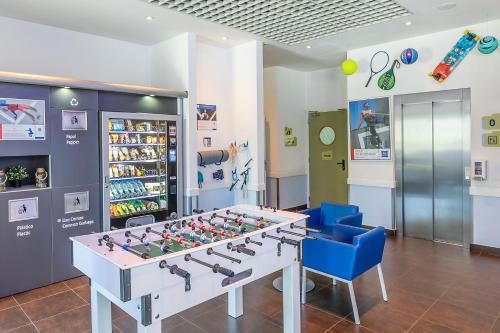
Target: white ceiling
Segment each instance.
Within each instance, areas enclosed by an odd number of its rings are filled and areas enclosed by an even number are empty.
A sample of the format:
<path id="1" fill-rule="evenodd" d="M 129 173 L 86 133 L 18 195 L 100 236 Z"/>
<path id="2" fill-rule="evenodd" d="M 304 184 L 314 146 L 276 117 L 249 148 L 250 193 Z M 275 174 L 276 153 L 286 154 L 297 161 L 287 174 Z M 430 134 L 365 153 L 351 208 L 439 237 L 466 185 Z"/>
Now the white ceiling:
<path id="1" fill-rule="evenodd" d="M 154 3 L 150 4 L 147 0 L 0 0 L 0 15 L 133 42 L 147 45 L 151 45 L 186 31 L 193 32 L 199 35 L 204 39 L 230 46 L 254 39 L 262 40 L 265 44 L 264 55 L 265 66 L 281 65 L 301 70 L 310 70 L 339 65 L 344 58 L 346 50 L 438 31 L 494 19 L 500 18 L 500 0 L 452 0 L 458 5 L 449 11 L 440 11 L 436 7 L 440 4 L 451 0 L 395 0 L 412 13 L 412 15 L 314 40 L 308 43 L 301 43 L 291 46 L 270 40 L 242 31 L 161 7 Z M 150 14 L 155 20 L 149 21 L 144 18 Z M 403 23 L 409 20 L 414 23 L 408 27 Z M 223 41 L 223 36 L 228 38 Z"/>

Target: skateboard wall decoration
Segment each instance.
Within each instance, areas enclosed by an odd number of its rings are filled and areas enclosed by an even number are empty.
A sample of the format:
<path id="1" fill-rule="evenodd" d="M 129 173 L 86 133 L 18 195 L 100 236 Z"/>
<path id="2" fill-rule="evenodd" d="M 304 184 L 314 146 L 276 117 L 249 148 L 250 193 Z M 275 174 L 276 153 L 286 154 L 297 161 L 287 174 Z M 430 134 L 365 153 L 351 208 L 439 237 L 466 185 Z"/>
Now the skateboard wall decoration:
<path id="1" fill-rule="evenodd" d="M 434 70 L 434 71 L 428 74 L 431 76 L 440 83 L 444 81 L 463 60 L 468 54 L 476 45 L 480 39 L 477 35 L 466 30 L 461 38 L 459 39 L 450 52 L 449 51 L 443 59 Z"/>
<path id="2" fill-rule="evenodd" d="M 394 71 L 395 68 L 400 68 L 400 63 L 398 59 L 394 60 L 392 65 L 390 69 L 378 78 L 378 85 L 381 89 L 386 90 L 391 90 L 394 86 L 396 81 Z"/>

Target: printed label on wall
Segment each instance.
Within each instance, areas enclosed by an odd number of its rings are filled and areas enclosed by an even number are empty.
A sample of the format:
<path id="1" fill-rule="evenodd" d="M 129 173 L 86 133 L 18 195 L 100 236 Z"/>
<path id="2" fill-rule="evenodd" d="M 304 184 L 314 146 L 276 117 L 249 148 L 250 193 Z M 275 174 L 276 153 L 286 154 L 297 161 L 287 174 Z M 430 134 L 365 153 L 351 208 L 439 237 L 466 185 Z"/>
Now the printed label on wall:
<path id="1" fill-rule="evenodd" d="M 492 131 L 494 132 L 485 133 L 483 136 L 483 146 L 488 147 L 500 147 L 500 131 Z"/>
<path id="2" fill-rule="evenodd" d="M 89 209 L 89 191 L 84 191 L 86 192 L 64 193 L 64 204 L 65 214 L 73 213 L 77 212 L 88 211 Z"/>
<path id="3" fill-rule="evenodd" d="M 87 112 L 83 111 L 63 110 L 62 113 L 62 131 L 75 130 L 87 130 Z"/>
<path id="4" fill-rule="evenodd" d="M 9 222 L 14 222 L 26 220 L 36 219 L 39 217 L 38 204 L 38 197 L 33 197 L 35 198 L 30 198 L 11 200 L 8 201 L 9 211 Z"/>
<path id="5" fill-rule="evenodd" d="M 0 140 L 45 140 L 45 100 L 32 100 L 22 99 L 4 98 L 0 97 Z"/>

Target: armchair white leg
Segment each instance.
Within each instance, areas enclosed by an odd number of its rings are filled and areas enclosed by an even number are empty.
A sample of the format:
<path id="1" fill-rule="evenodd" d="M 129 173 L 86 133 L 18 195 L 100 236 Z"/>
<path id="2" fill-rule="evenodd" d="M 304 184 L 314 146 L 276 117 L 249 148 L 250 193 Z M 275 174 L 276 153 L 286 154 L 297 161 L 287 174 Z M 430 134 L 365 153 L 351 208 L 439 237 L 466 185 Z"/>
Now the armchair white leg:
<path id="1" fill-rule="evenodd" d="M 355 322 L 358 326 L 360 324 L 360 320 L 359 316 L 358 309 L 355 297 L 354 288 L 353 290 L 353 285 L 352 281 L 348 281 L 348 284 L 350 295 L 353 311 Z"/>
<path id="2" fill-rule="evenodd" d="M 307 271 L 305 267 L 302 267 L 302 271 L 301 290 L 301 303 L 304 304 L 305 304 L 306 299 L 307 280 Z"/>
<path id="3" fill-rule="evenodd" d="M 333 280 L 333 286 L 336 286 L 337 284 L 337 282 L 335 278 L 331 279 Z"/>
<path id="4" fill-rule="evenodd" d="M 377 266 L 377 268 L 380 284 L 384 301 L 388 302 L 388 298 L 385 286 L 385 284 L 382 269 L 380 262 Z"/>

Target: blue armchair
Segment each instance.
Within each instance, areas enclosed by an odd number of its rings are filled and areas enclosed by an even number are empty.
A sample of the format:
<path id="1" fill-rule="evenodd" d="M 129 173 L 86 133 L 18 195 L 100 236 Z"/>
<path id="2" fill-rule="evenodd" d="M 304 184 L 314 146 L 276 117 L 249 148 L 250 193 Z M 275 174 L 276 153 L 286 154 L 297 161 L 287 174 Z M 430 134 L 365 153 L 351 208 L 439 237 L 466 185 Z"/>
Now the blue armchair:
<path id="1" fill-rule="evenodd" d="M 332 278 L 334 282 L 338 280 L 348 284 L 354 316 L 356 324 L 360 324 L 359 316 L 352 281 L 359 276 L 373 267 L 377 266 L 378 273 L 383 297 L 384 301 L 388 301 L 381 265 L 386 236 L 384 228 L 380 227 L 370 230 L 338 224 L 332 227 L 332 235 L 324 235 L 316 240 L 303 239 L 302 260 L 303 270 L 302 282 L 306 281 L 307 270 Z M 305 289 L 303 285 L 301 297 L 302 303 L 305 304 Z"/>
<path id="2" fill-rule="evenodd" d="M 339 224 L 354 226 L 359 227 L 362 225 L 362 218 L 363 214 L 359 212 L 358 206 L 323 202 L 320 207 L 305 210 L 298 212 L 309 216 L 307 223 L 307 227 L 320 230 L 322 234 L 332 235 L 332 226 Z"/>

